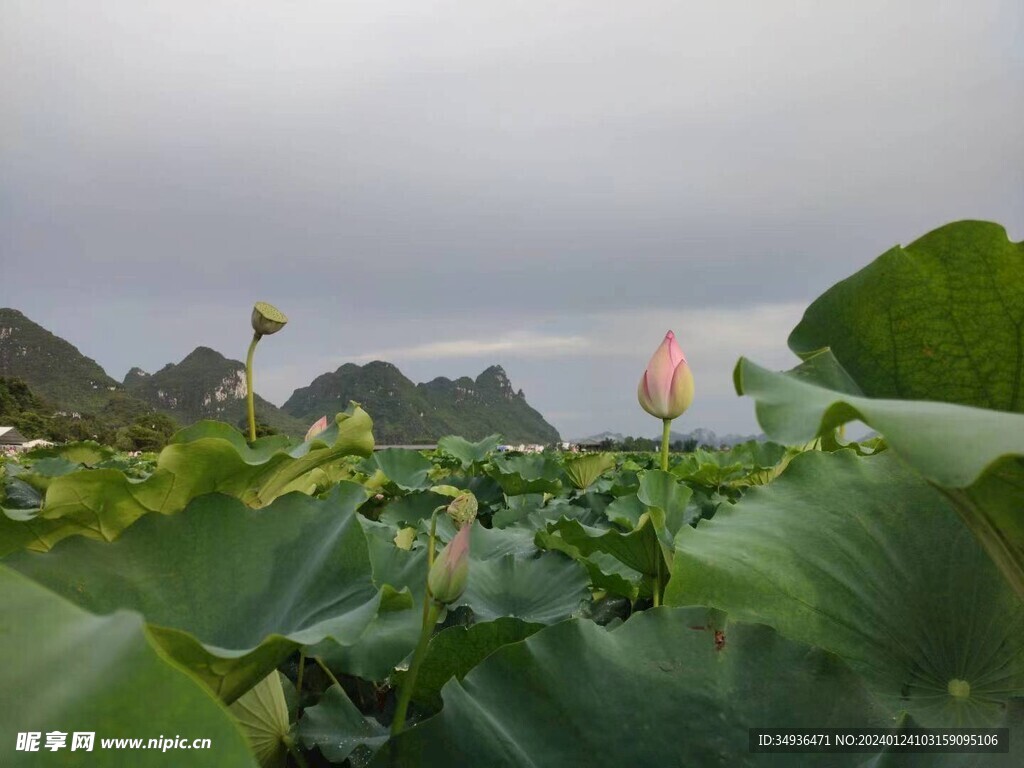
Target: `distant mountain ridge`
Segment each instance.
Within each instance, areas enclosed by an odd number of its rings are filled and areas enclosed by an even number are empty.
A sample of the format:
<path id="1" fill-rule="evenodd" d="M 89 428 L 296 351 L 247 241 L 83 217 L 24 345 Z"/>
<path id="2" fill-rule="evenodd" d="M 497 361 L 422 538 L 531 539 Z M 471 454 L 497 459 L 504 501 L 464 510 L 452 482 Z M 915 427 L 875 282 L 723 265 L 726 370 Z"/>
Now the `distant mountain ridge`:
<path id="1" fill-rule="evenodd" d="M 515 391 L 501 366 L 491 366 L 474 379 L 439 377 L 427 383 L 415 384 L 390 363 L 375 361 L 362 366 L 350 363 L 316 378 L 309 386 L 296 389 L 281 409 L 256 395 L 257 420 L 293 437 L 301 438 L 312 421 L 345 409 L 352 400 L 360 403 L 373 417 L 377 444 L 433 442 L 448 433 L 476 440 L 498 431 L 506 440 L 548 443 L 559 440 L 558 431 L 527 403 L 521 390 Z M 108 376 L 101 366 L 69 343 L 38 325 L 15 309 L 0 309 L 0 376 L 18 377 L 56 408 L 85 413 L 131 414 L 159 411 L 183 425 L 203 419 L 219 419 L 239 426 L 245 417 L 245 370 L 243 362 L 227 358 L 209 347 L 199 346 L 178 363 L 170 363 L 152 374 L 134 366 L 120 383 Z"/>
<path id="2" fill-rule="evenodd" d="M 529 406 L 522 391 L 515 391 L 503 368 L 492 365 L 474 379 L 463 377 L 453 380 L 440 376 L 429 382 L 416 384 L 406 377 L 392 363 L 374 361 L 362 366 L 347 362 L 336 370 L 317 377 L 308 387 L 297 389 L 281 408 L 290 415 L 309 421 L 339 409 L 339 404 L 355 399 L 374 417 L 374 433 L 378 443 L 416 443 L 431 442 L 444 435 L 457 434 L 475 441 L 498 431 L 506 440 L 548 443 L 559 441 L 559 433 L 536 410 Z"/>
<path id="3" fill-rule="evenodd" d="M 34 393 L 63 408 L 74 411 L 95 411 L 101 409 L 109 399 L 109 393 L 122 389 L 121 385 L 107 374 L 99 364 L 84 355 L 73 345 L 30 320 L 20 311 L 9 308 L 0 308 L 0 375 L 20 378 L 29 385 Z"/>
<path id="4" fill-rule="evenodd" d="M 206 419 L 226 421 L 237 426 L 246 419 L 246 392 L 245 367 L 242 362 L 229 359 L 211 348 L 199 346 L 177 364 L 168 364 L 155 373 L 149 374 L 139 368 L 132 368 L 126 376 L 123 385 L 127 393 L 184 424 Z M 266 424 L 280 432 L 299 437 L 304 436 L 307 425 L 290 416 L 258 395 L 254 398 L 257 421 Z"/>

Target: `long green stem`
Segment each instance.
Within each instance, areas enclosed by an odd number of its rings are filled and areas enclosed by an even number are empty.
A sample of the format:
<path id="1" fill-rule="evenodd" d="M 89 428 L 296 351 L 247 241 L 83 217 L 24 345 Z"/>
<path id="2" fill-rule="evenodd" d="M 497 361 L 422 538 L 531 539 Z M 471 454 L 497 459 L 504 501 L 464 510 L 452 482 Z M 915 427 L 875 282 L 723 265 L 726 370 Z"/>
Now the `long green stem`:
<path id="1" fill-rule="evenodd" d="M 288 751 L 291 755 L 299 768 L 308 768 L 308 764 L 292 737 L 286 736 L 283 740 Z"/>
<path id="2" fill-rule="evenodd" d="M 662 471 L 668 471 L 669 463 L 669 453 L 670 433 L 672 420 L 667 418 L 663 420 L 663 431 L 661 449 L 661 467 Z M 660 607 L 662 584 L 661 561 L 659 557 L 656 567 L 656 572 L 652 580 L 653 603 L 653 607 Z"/>
<path id="3" fill-rule="evenodd" d="M 430 598 L 427 605 L 420 637 L 412 658 L 408 672 L 402 683 L 393 721 L 391 727 L 391 735 L 396 736 L 404 730 L 407 711 L 418 673 L 420 667 L 424 659 L 432 632 L 440 613 L 442 606 Z"/>
<path id="4" fill-rule="evenodd" d="M 301 697 L 303 681 L 305 661 L 305 652 L 303 649 L 300 653 L 297 672 L 296 689 L 297 697 L 301 702 Z"/>
<path id="5" fill-rule="evenodd" d="M 261 337 L 260 333 L 255 333 L 248 350 L 246 366 L 247 408 L 248 417 L 249 437 L 250 442 L 256 441 L 256 427 L 254 403 L 253 378 L 253 358 L 255 348 Z"/>
<path id="6" fill-rule="evenodd" d="M 408 672 L 402 684 L 391 728 L 391 735 L 396 735 L 404 729 L 407 710 L 415 684 L 416 678 L 436 622 L 442 607 L 431 597 L 429 585 L 425 585 L 421 633 L 418 643 L 413 655 Z M 436 537 L 436 524 L 438 512 L 445 507 L 441 506 L 433 511 L 427 550 L 427 565 L 428 573 L 434 561 Z"/>
<path id="7" fill-rule="evenodd" d="M 670 431 L 672 420 L 670 419 L 663 419 L 663 432 L 661 450 L 661 469 L 664 471 L 668 471 Z"/>
<path id="8" fill-rule="evenodd" d="M 320 657 L 314 657 L 316 662 L 334 686 L 342 688 L 341 684 L 335 676 Z"/>

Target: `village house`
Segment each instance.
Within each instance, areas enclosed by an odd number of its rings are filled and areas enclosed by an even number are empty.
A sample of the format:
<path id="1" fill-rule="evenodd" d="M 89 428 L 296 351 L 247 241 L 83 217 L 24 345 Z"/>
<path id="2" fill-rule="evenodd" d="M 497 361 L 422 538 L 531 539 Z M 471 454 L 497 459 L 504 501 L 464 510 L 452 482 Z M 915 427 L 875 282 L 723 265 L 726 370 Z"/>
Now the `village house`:
<path id="1" fill-rule="evenodd" d="M 17 451 L 22 449 L 27 441 L 25 437 L 13 426 L 0 426 L 0 451 L 9 452 Z"/>

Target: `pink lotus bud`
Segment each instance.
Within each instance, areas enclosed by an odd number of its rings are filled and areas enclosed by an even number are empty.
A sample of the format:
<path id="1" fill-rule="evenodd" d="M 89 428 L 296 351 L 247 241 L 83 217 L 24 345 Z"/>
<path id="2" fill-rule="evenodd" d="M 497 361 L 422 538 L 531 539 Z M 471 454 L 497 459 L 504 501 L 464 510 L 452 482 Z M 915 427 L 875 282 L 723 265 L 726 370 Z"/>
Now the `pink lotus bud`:
<path id="1" fill-rule="evenodd" d="M 323 416 L 309 428 L 304 439 L 308 441 L 327 429 L 328 424 L 326 416 Z"/>
<path id="2" fill-rule="evenodd" d="M 457 600 L 464 592 L 468 578 L 469 563 L 468 556 L 472 523 L 462 527 L 435 560 L 428 574 L 428 589 L 435 600 L 441 603 L 450 604 Z"/>
<path id="3" fill-rule="evenodd" d="M 653 416 L 663 419 L 673 419 L 685 412 L 692 403 L 694 392 L 694 384 L 692 374 L 682 351 L 670 329 L 662 343 L 652 357 L 638 385 L 638 399 L 643 409 Z"/>

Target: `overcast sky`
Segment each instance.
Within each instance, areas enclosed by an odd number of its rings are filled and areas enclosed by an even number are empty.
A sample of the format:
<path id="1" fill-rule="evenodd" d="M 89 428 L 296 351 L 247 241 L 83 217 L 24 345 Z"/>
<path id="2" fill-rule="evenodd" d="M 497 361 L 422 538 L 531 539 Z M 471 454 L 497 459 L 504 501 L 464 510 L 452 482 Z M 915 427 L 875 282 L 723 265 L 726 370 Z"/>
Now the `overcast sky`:
<path id="1" fill-rule="evenodd" d="M 775 367 L 791 365 L 785 339 L 810 300 L 896 243 L 906 243 L 951 219 L 978 218 L 1001 222 L 1015 241 L 1024 238 L 1024 6 L 1019 0 L 850 2 L 399 1 L 341 2 L 0 0 L 0 306 L 12 306 L 74 344 L 119 380 L 133 364 L 152 372 L 202 344 L 242 359 L 251 333 L 248 317 L 253 300 L 271 301 L 292 321 L 258 350 L 256 389 L 278 404 L 317 375 L 349 361 L 390 360 L 414 380 L 471 375 L 497 362 L 566 438 L 607 430 L 654 435 L 660 428 L 636 403 L 636 382 L 667 329 L 674 329 L 695 373 L 697 400 L 676 428 L 708 427 L 720 432 L 757 432 L 752 403 L 734 396 L 730 371 L 740 354 Z"/>

